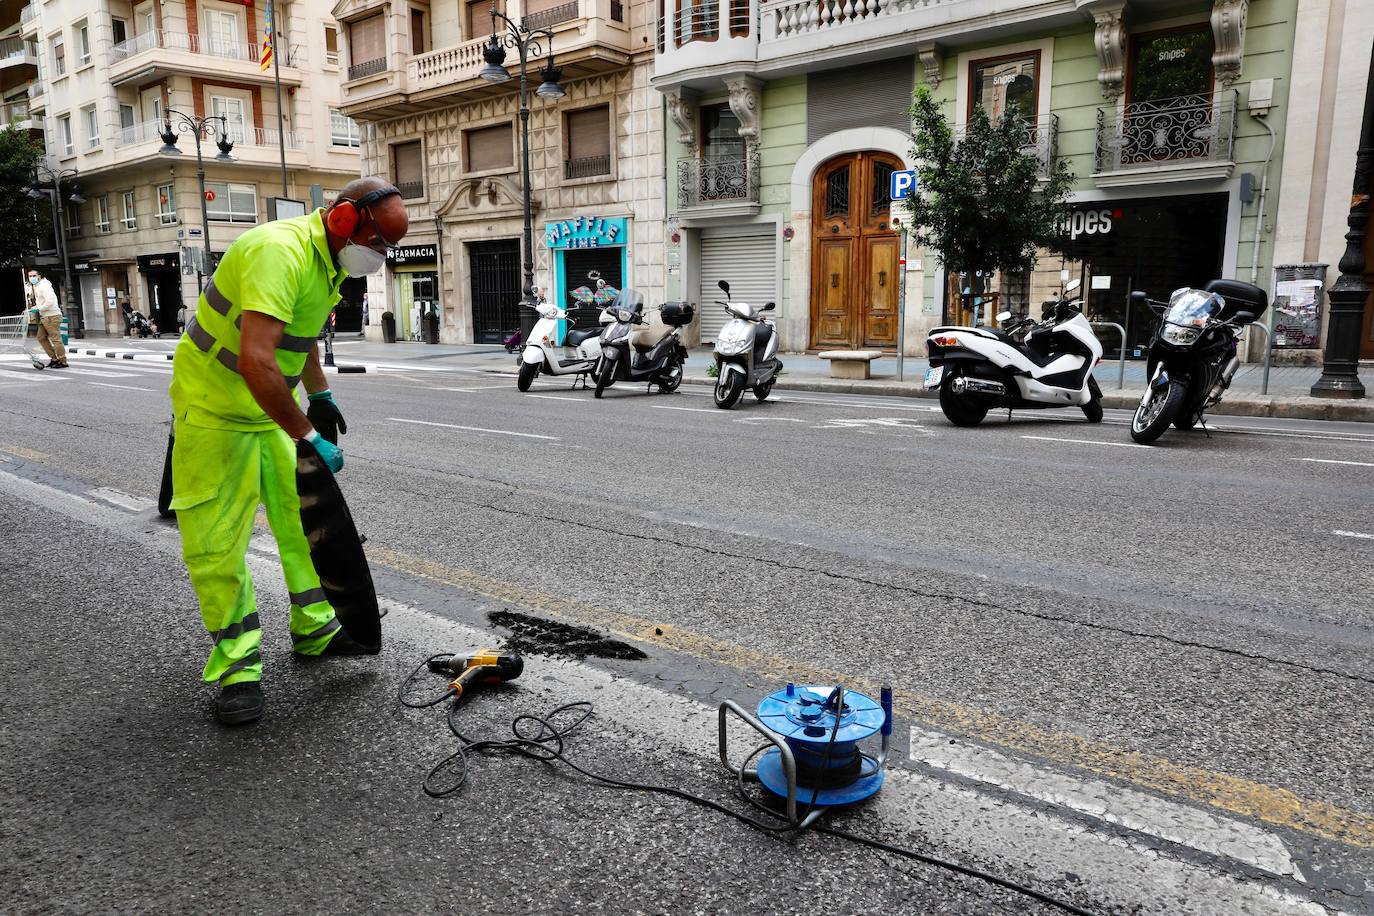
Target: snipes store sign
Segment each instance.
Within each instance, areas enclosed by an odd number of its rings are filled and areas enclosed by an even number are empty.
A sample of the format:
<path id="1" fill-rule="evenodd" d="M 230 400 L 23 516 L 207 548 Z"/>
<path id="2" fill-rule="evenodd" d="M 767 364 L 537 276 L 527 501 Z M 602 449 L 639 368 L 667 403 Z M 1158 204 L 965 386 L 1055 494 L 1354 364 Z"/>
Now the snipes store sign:
<path id="1" fill-rule="evenodd" d="M 627 234 L 627 219 L 622 217 L 611 218 L 583 217 L 546 224 L 545 234 L 546 246 L 551 249 L 582 249 L 625 246 Z"/>

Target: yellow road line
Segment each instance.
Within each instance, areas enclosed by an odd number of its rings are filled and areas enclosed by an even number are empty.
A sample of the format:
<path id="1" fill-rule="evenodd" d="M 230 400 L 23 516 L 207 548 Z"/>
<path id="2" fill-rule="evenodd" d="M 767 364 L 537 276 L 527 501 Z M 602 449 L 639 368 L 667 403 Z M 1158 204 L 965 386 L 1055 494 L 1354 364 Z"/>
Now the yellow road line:
<path id="1" fill-rule="evenodd" d="M 1084 737 L 961 705 L 906 689 L 894 688 L 894 700 L 903 713 L 938 730 L 958 733 L 979 741 L 1205 805 L 1224 811 L 1355 847 L 1374 848 L 1374 817 L 1247 779 L 1112 746 Z M 563 598 L 375 546 L 367 552 L 380 565 L 447 584 L 500 601 L 521 605 L 573 621 L 608 629 L 617 636 L 732 667 L 746 673 L 778 681 L 841 683 L 875 694 L 879 685 L 865 678 L 760 651 L 671 625 Z"/>
<path id="2" fill-rule="evenodd" d="M 30 460 L 41 461 L 46 461 L 50 456 L 49 454 L 35 451 L 16 446 L 6 445 L 0 444 L 0 450 L 13 455 Z"/>

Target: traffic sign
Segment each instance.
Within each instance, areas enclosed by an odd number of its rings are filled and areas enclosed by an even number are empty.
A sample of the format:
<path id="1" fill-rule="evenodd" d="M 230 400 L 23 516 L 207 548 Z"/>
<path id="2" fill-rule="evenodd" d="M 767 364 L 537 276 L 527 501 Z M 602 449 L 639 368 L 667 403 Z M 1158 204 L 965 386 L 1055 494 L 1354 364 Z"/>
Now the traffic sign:
<path id="1" fill-rule="evenodd" d="M 908 197 L 915 192 L 917 185 L 917 177 L 915 172 L 910 170 L 902 170 L 891 173 L 890 188 L 890 200 L 900 200 Z"/>
<path id="2" fill-rule="evenodd" d="M 213 202 L 216 198 L 216 193 L 212 190 L 206 190 L 204 195 L 207 202 Z"/>

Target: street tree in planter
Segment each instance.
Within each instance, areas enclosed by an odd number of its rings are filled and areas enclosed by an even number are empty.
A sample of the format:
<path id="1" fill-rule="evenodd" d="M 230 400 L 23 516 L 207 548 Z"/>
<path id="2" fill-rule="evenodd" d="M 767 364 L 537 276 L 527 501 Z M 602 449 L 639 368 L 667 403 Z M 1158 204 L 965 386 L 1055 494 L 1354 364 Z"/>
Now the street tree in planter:
<path id="1" fill-rule="evenodd" d="M 969 275 L 972 295 L 981 298 L 987 278 L 995 271 L 1017 274 L 1034 269 L 1040 248 L 1056 248 L 1061 240 L 1060 224 L 1067 212 L 1066 202 L 1074 176 L 1064 161 L 1057 158 L 1044 176 L 1035 153 L 1037 124 L 1029 124 L 1011 107 L 994 124 L 981 106 L 975 106 L 960 137 L 926 87 L 917 87 L 911 109 L 913 150 L 918 178 L 917 192 L 906 203 L 917 242 L 934 251 L 947 271 Z"/>
<path id="2" fill-rule="evenodd" d="M 34 253 L 36 239 L 50 237 L 51 231 L 46 199 L 40 209 L 27 194 L 36 164 L 41 160 L 43 153 L 42 145 L 32 138 L 26 130 L 19 130 L 8 124 L 0 132 L 0 266 L 18 266 Z"/>

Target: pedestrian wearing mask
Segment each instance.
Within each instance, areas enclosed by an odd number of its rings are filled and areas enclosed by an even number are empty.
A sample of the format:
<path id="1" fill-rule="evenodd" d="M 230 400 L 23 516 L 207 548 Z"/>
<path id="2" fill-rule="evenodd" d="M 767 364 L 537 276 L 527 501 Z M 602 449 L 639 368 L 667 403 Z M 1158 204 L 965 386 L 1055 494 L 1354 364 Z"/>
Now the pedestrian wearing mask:
<path id="1" fill-rule="evenodd" d="M 276 541 L 290 599 L 290 629 L 294 652 L 301 656 L 358 655 L 366 651 L 343 630 L 319 582 L 302 524 L 296 480 L 297 442 L 307 443 L 335 474 L 344 466 L 336 436 L 347 429 L 319 362 L 317 339 L 346 278 L 370 274 L 384 266 L 387 247 L 397 245 L 408 231 L 407 212 L 398 190 L 380 178 L 363 178 L 347 185 L 329 209 L 265 223 L 246 232 L 230 245 L 202 294 L 176 349 L 171 394 L 175 420 L 172 509 L 176 510 L 184 555 L 203 621 L 214 642 L 202 679 L 220 688 L 214 712 L 223 724 L 240 724 L 258 719 L 263 712 L 261 630 L 246 554 L 260 502 Z M 309 398 L 309 412 L 302 412 L 294 390 L 302 381 Z"/>
<path id="2" fill-rule="evenodd" d="M 61 323 L 63 315 L 57 296 L 51 282 L 34 270 L 28 270 L 27 275 L 31 296 L 30 315 L 35 317 L 38 326 L 36 336 L 40 345 L 50 358 L 49 368 L 69 368 L 65 350 L 61 338 Z"/>

